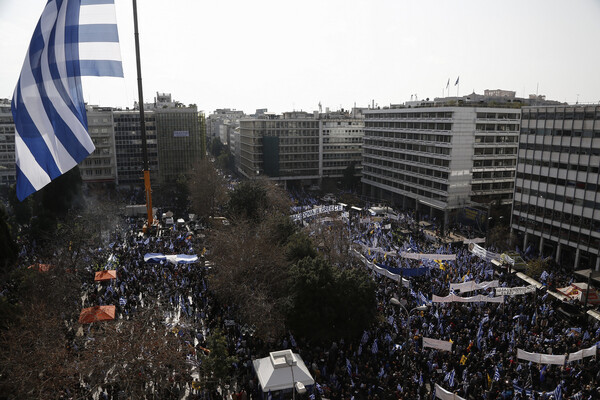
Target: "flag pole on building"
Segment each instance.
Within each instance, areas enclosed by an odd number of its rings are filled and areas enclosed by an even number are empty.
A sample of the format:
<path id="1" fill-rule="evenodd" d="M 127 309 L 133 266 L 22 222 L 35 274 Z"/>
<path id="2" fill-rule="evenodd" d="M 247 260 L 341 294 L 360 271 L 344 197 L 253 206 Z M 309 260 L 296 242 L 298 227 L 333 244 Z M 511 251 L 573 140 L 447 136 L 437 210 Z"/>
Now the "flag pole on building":
<path id="1" fill-rule="evenodd" d="M 153 221 L 151 190 L 150 175 L 147 148 L 147 142 L 145 125 L 144 108 L 141 71 L 140 53 L 139 46 L 139 39 L 137 13 L 137 4 L 136 0 L 133 0 L 134 31 L 136 55 L 137 74 L 138 84 L 138 90 L 140 118 L 140 127 L 142 139 L 143 165 L 143 174 L 146 199 L 147 217 L 147 231 L 151 228 Z"/>

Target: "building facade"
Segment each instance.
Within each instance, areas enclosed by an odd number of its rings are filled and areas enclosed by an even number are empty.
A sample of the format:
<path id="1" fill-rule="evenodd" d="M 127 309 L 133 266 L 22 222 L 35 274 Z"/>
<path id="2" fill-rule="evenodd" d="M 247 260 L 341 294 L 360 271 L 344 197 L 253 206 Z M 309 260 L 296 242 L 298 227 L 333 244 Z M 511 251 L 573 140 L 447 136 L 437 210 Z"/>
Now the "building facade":
<path id="1" fill-rule="evenodd" d="M 511 204 L 515 173 L 520 119 L 520 109 L 468 106 L 460 107 L 443 105 L 438 107 L 403 107 L 365 111 L 365 120 L 363 152 L 363 193 L 372 198 L 381 199 L 405 209 L 417 209 L 424 215 L 434 216 L 447 223 L 466 207 L 494 202 L 505 204 Z"/>
<path id="2" fill-rule="evenodd" d="M 88 131 L 93 142 L 96 148 L 86 159 L 79 164 L 80 172 L 83 182 L 91 185 L 100 184 L 116 184 L 117 180 L 117 170 L 114 127 L 113 112 L 112 108 L 86 105 L 86 109 L 88 125 Z"/>
<path id="3" fill-rule="evenodd" d="M 187 174 L 195 163 L 204 157 L 205 149 L 204 117 L 197 111 L 196 107 L 177 107 L 173 108 L 158 109 L 154 112 L 156 124 L 156 133 L 158 154 L 159 176 L 159 184 L 175 183 L 178 178 Z"/>
<path id="4" fill-rule="evenodd" d="M 0 186 L 9 186 L 16 183 L 16 170 L 15 147 L 15 126 L 11 110 L 11 103 L 9 99 L 0 99 Z"/>
<path id="5" fill-rule="evenodd" d="M 142 148 L 142 140 L 140 124 L 140 113 L 136 110 L 128 111 L 118 110 L 113 112 L 115 139 L 117 174 L 117 184 L 121 187 L 143 187 L 143 172 L 144 166 Z M 147 151 L 151 182 L 157 182 L 159 169 L 156 123 L 156 118 L 154 112 L 150 111 L 144 113 L 145 117 L 145 124 L 147 143 Z"/>
<path id="6" fill-rule="evenodd" d="M 240 119 L 240 160 L 239 171 L 248 178 L 264 175 L 287 184 L 292 182 L 302 186 L 320 185 L 323 178 L 340 178 L 347 167 L 353 164 L 360 174 L 363 127 L 363 120 L 352 116 L 346 112 L 327 113 L 287 112 L 280 115 L 264 114 L 257 118 Z"/>
<path id="7" fill-rule="evenodd" d="M 563 265 L 572 265 L 574 269 L 589 268 L 600 270 L 600 195 L 599 189 L 600 145 L 600 106 L 594 105 L 563 106 L 548 107 L 527 107 L 523 108 L 514 199 L 511 227 L 520 237 L 524 248 L 531 248 L 546 256 L 551 256 Z"/>

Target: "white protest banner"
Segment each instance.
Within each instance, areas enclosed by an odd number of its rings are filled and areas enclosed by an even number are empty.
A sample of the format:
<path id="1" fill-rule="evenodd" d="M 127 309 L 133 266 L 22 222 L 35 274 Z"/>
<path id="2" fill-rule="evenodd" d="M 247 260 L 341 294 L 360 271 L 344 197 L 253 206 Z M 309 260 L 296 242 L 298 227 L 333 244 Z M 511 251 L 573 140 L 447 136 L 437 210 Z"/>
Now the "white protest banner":
<path id="1" fill-rule="evenodd" d="M 485 261 L 490 261 L 493 259 L 499 260 L 500 259 L 500 255 L 496 253 L 489 251 L 488 251 L 484 248 L 474 243 L 470 243 L 469 246 L 469 250 L 475 255 L 482 259 L 487 260 Z"/>
<path id="2" fill-rule="evenodd" d="M 596 344 L 586 349 L 580 350 L 576 352 L 572 353 L 570 353 L 568 357 L 567 362 L 579 361 L 586 357 L 592 357 L 596 356 L 597 348 Z"/>
<path id="3" fill-rule="evenodd" d="M 481 243 L 485 243 L 486 239 L 487 238 L 475 238 L 471 239 L 466 239 L 462 242 L 465 244 L 475 243 L 476 244 Z"/>
<path id="4" fill-rule="evenodd" d="M 395 274 L 384 268 L 382 268 L 373 263 L 369 261 L 361 254 L 358 251 L 354 250 L 355 255 L 360 258 L 363 263 L 370 269 L 380 275 L 385 276 L 397 282 L 402 282 L 402 286 L 409 288 L 410 286 L 410 281 L 402 277 L 399 274 Z"/>
<path id="5" fill-rule="evenodd" d="M 452 294 L 444 297 L 433 295 L 432 298 L 432 303 L 440 303 L 459 302 L 464 303 L 477 302 L 500 303 L 504 303 L 504 296 L 488 297 L 489 296 L 480 295 L 469 297 L 463 297 L 456 295 Z"/>
<path id="6" fill-rule="evenodd" d="M 436 398 L 443 400 L 465 400 L 465 399 L 451 392 L 446 390 L 440 386 L 436 383 L 435 386 L 435 394 Z"/>
<path id="7" fill-rule="evenodd" d="M 439 340 L 425 337 L 423 337 L 423 348 L 428 347 L 446 351 L 452 351 L 452 343 L 448 341 Z"/>
<path id="8" fill-rule="evenodd" d="M 469 292 L 482 289 L 493 288 L 498 287 L 499 283 L 498 279 L 493 281 L 490 281 L 477 283 L 474 281 L 470 281 L 462 283 L 450 283 L 450 290 L 461 292 Z"/>
<path id="9" fill-rule="evenodd" d="M 430 260 L 451 261 L 456 260 L 456 254 L 435 254 L 437 253 L 429 254 L 421 253 L 401 252 L 400 256 L 403 258 L 419 260 L 426 259 Z"/>
<path id="10" fill-rule="evenodd" d="M 533 362 L 540 364 L 564 365 L 566 359 L 566 355 L 551 355 L 540 353 L 530 353 L 525 351 L 521 349 L 517 349 L 517 358 Z"/>
<path id="11" fill-rule="evenodd" d="M 338 212 L 344 211 L 343 206 L 339 205 L 331 205 L 327 206 L 323 206 L 292 215 L 291 217 L 293 221 L 299 221 L 303 219 L 315 216 L 324 213 L 334 212 Z"/>
<path id="12" fill-rule="evenodd" d="M 495 290 L 495 294 L 498 295 L 509 295 L 507 296 L 521 295 L 529 293 L 533 293 L 536 291 L 536 287 L 533 285 L 528 285 L 530 286 L 523 287 L 503 288 L 497 287 Z"/>

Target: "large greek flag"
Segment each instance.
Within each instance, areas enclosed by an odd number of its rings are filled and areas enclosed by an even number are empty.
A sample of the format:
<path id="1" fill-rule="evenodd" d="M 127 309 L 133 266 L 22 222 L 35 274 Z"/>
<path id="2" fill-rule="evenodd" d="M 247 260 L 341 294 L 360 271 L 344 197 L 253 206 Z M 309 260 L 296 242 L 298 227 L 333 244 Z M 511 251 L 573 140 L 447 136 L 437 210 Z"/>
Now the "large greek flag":
<path id="1" fill-rule="evenodd" d="M 94 151 L 95 147 L 87 131 L 87 120 L 80 76 L 123 76 L 114 4 L 114 0 L 49 0 L 35 29 L 12 100 L 12 111 L 16 128 L 15 140 L 17 180 L 17 195 L 20 200 L 39 190 L 51 181 L 74 167 Z"/>

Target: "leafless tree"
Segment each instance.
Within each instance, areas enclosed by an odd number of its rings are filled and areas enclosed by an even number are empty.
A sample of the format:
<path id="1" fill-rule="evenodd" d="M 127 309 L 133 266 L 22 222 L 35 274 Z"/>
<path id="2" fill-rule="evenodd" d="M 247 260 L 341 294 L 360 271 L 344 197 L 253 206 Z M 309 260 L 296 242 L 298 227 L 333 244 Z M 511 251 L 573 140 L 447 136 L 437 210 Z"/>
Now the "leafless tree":
<path id="1" fill-rule="evenodd" d="M 212 162 L 206 159 L 202 159 L 196 164 L 190 174 L 189 185 L 189 190 L 192 209 L 199 217 L 206 218 L 213 215 L 214 211 L 221 205 L 225 203 L 226 199 L 226 190 L 223 178 L 219 175 Z"/>

